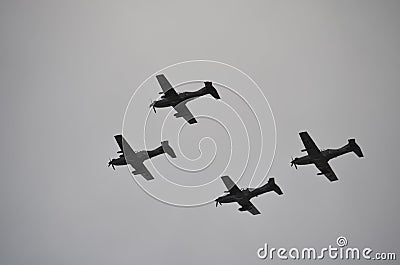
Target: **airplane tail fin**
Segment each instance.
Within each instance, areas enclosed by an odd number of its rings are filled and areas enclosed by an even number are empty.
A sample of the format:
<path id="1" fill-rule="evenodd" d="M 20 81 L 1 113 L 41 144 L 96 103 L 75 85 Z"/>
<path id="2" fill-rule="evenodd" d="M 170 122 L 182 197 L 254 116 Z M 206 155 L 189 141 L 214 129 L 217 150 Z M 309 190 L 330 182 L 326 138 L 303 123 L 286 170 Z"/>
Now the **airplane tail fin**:
<path id="1" fill-rule="evenodd" d="M 204 82 L 205 86 L 205 89 L 206 87 L 208 93 L 214 97 L 216 99 L 220 99 L 220 97 L 217 91 L 213 85 L 212 86 L 212 82 L 207 81 L 209 82 Z"/>
<path id="2" fill-rule="evenodd" d="M 270 178 L 267 184 L 271 185 L 272 186 L 272 190 L 276 192 L 278 195 L 282 195 L 283 193 L 279 186 L 276 184 L 274 178 Z"/>
<path id="3" fill-rule="evenodd" d="M 173 158 L 176 158 L 176 155 L 174 151 L 171 146 L 170 146 L 168 141 L 165 141 L 161 142 L 162 147 L 165 153 L 166 153 Z"/>
<path id="4" fill-rule="evenodd" d="M 361 149 L 357 143 L 356 144 L 355 139 L 350 139 L 349 138 L 348 143 L 354 153 L 359 157 L 364 157 L 363 153 L 362 153 Z"/>

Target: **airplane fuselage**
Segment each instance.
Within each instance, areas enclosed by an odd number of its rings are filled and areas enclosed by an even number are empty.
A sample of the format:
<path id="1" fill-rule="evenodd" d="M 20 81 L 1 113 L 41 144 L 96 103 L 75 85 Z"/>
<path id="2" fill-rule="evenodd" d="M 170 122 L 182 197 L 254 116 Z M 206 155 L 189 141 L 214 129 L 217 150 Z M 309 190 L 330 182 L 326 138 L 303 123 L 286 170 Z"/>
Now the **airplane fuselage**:
<path id="1" fill-rule="evenodd" d="M 349 144 L 337 149 L 328 149 L 321 151 L 321 155 L 317 155 L 313 156 L 312 155 L 308 155 L 301 157 L 296 157 L 293 161 L 294 164 L 298 165 L 302 165 L 313 164 L 319 161 L 327 162 L 331 159 L 342 155 L 353 151 L 353 150 Z"/>
<path id="2" fill-rule="evenodd" d="M 260 187 L 254 188 L 239 189 L 233 181 L 227 176 L 221 176 L 222 179 L 225 185 L 229 190 L 224 192 L 228 194 L 226 194 L 217 198 L 215 201 L 217 207 L 219 203 L 221 205 L 225 203 L 238 203 L 241 207 L 237 210 L 242 211 L 248 211 L 254 215 L 260 214 L 259 210 L 249 201 L 253 198 L 265 193 L 273 191 L 277 193 L 278 195 L 282 195 L 283 193 L 279 186 L 275 182 L 274 178 L 270 178 L 267 183 Z"/>
<path id="3" fill-rule="evenodd" d="M 248 189 L 244 189 L 240 194 L 227 194 L 223 196 L 217 198 L 216 200 L 219 204 L 236 202 L 245 201 L 249 201 L 249 200 L 254 197 L 251 195 L 251 191 L 248 190 Z"/>
<path id="4" fill-rule="evenodd" d="M 146 160 L 164 153 L 163 147 L 161 146 L 153 150 L 147 151 L 145 151 L 145 150 L 137 152 L 134 159 L 135 159 L 135 162 L 142 163 Z M 124 155 L 121 155 L 120 157 L 112 159 L 109 163 L 115 166 L 122 166 L 127 165 L 126 159 Z M 131 161 L 131 160 L 128 156 L 128 160 Z"/>
<path id="5" fill-rule="evenodd" d="M 194 99 L 208 94 L 209 93 L 205 87 L 193 92 L 184 92 L 180 93 L 176 96 L 165 97 L 165 95 L 162 96 L 161 99 L 157 100 L 153 102 L 153 106 L 156 108 L 174 107 L 175 106 L 185 101 L 189 101 Z"/>

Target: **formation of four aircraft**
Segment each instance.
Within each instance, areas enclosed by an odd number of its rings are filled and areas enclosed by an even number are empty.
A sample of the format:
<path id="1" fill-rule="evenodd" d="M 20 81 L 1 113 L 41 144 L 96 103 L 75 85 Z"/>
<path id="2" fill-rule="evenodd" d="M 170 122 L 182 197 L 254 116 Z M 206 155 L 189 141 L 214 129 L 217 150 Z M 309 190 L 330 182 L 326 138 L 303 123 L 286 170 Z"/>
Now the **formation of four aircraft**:
<path id="1" fill-rule="evenodd" d="M 301 152 L 307 152 L 307 156 L 297 157 L 291 161 L 291 165 L 297 169 L 298 165 L 314 164 L 320 171 L 317 175 L 324 175 L 331 182 L 339 180 L 327 161 L 331 159 L 353 151 L 359 157 L 364 157 L 361 149 L 355 141 L 355 139 L 349 139 L 347 144 L 340 148 L 336 149 L 332 149 L 320 150 L 307 132 L 300 132 L 299 135 L 305 147 Z M 163 74 L 155 76 L 162 89 L 161 98 L 152 102 L 150 106 L 156 113 L 156 108 L 172 107 L 176 110 L 175 117 L 182 117 L 190 124 L 198 123 L 186 105 L 187 102 L 196 98 L 210 94 L 216 99 L 220 99 L 219 94 L 212 84 L 212 82 L 204 82 L 205 86 L 197 91 L 177 93 L 165 76 Z M 152 180 L 154 178 L 144 164 L 144 161 L 164 153 L 168 154 L 170 157 L 175 158 L 176 156 L 174 151 L 167 141 L 163 141 L 159 147 L 153 150 L 146 150 L 135 152 L 122 135 L 115 135 L 114 137 L 120 149 L 117 153 L 121 155 L 118 158 L 110 159 L 108 165 L 115 169 L 115 166 L 131 165 L 134 170 L 131 172 L 135 175 L 141 174 L 147 180 Z M 273 191 L 280 195 L 284 194 L 273 178 L 270 178 L 266 184 L 260 187 L 256 188 L 239 189 L 229 176 L 222 176 L 221 178 L 227 189 L 226 194 L 216 199 L 216 206 L 226 203 L 236 202 L 241 206 L 238 211 L 247 211 L 254 215 L 260 214 L 257 208 L 251 203 L 251 199 L 265 193 Z"/>

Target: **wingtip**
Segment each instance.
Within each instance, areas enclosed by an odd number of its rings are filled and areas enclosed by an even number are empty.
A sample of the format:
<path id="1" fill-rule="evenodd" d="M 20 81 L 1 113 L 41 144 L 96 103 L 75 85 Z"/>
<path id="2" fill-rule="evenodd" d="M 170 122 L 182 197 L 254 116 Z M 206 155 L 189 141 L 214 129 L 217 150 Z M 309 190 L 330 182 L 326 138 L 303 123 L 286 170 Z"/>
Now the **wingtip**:
<path id="1" fill-rule="evenodd" d="M 189 124 L 193 124 L 197 123 L 197 120 L 194 118 L 190 119 L 188 122 Z"/>

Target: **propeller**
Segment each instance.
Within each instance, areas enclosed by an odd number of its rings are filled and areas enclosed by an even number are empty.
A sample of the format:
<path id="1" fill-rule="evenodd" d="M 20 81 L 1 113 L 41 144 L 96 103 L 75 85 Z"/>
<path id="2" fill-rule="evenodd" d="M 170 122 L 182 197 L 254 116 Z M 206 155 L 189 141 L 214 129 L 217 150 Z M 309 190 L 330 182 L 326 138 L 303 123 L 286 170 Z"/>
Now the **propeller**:
<path id="1" fill-rule="evenodd" d="M 291 167 L 293 167 L 294 164 L 296 170 L 297 170 L 297 166 L 294 161 L 293 157 L 291 157 L 292 159 L 291 163 Z"/>
<path id="2" fill-rule="evenodd" d="M 115 168 L 114 164 L 113 164 L 111 159 L 109 159 L 108 167 L 111 165 L 113 169 L 114 171 L 115 169 Z"/>
<path id="3" fill-rule="evenodd" d="M 215 200 L 216 204 L 215 206 L 217 207 L 219 205 L 217 204 L 222 205 L 221 202 L 220 203 L 218 199 L 217 199 Z"/>
<path id="4" fill-rule="evenodd" d="M 151 101 L 150 99 L 151 103 L 149 106 L 150 109 L 152 106 L 154 113 L 156 113 L 156 109 L 154 105 L 155 105 L 155 101 Z"/>

